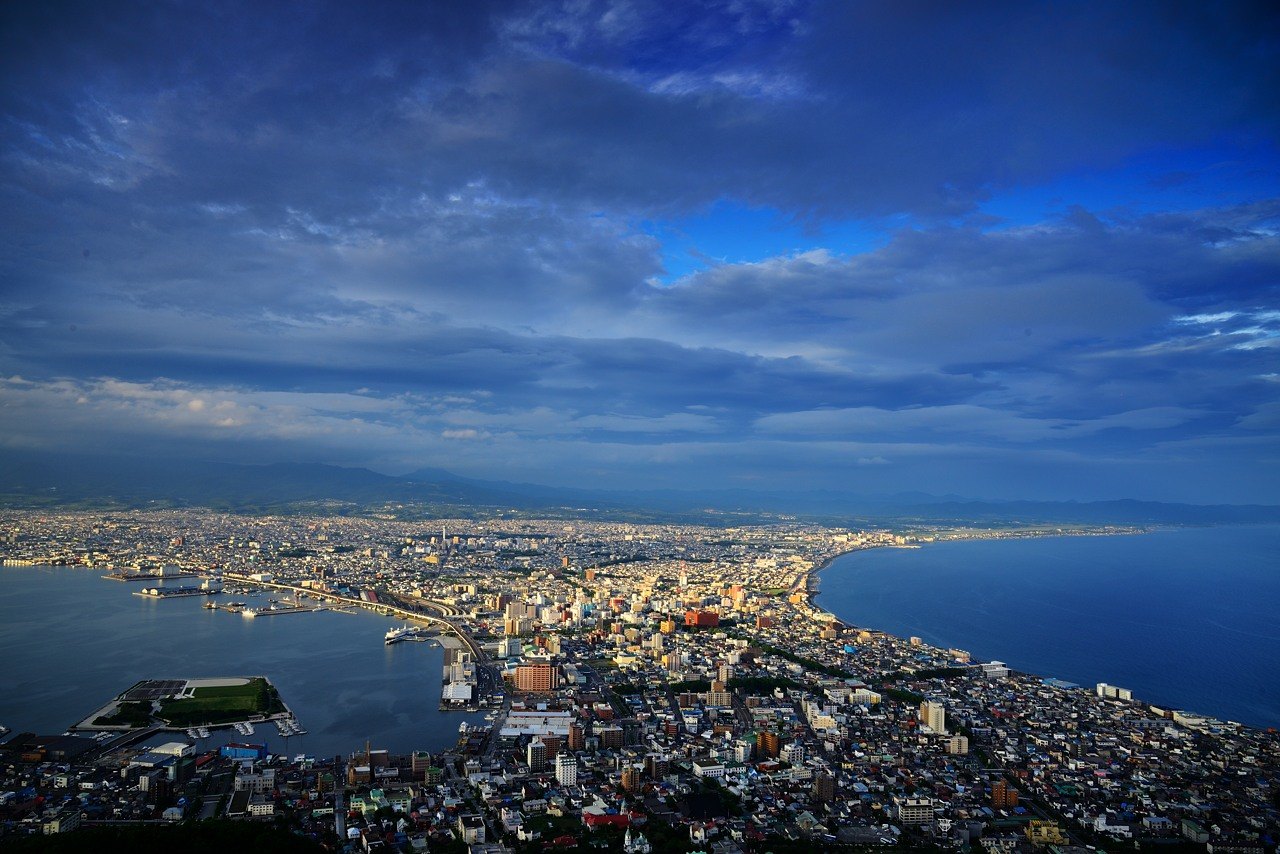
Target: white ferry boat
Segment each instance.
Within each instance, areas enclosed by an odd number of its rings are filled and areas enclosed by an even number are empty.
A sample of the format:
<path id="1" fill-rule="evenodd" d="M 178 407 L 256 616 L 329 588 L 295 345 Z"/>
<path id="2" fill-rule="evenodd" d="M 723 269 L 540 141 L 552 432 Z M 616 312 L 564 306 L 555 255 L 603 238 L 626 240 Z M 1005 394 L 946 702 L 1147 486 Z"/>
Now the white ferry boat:
<path id="1" fill-rule="evenodd" d="M 400 641 L 417 639 L 420 628 L 406 624 L 400 627 L 395 627 L 387 631 L 385 635 L 385 644 L 389 645 Z"/>

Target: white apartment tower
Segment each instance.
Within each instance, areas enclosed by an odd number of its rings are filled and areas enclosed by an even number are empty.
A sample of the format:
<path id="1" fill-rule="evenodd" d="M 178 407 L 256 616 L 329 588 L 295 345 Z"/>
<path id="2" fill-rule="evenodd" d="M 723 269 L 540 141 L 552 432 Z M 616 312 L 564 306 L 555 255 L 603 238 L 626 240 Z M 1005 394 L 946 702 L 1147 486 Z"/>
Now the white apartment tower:
<path id="1" fill-rule="evenodd" d="M 556 779 L 559 783 L 566 786 L 577 785 L 578 765 L 576 757 L 568 753 L 562 753 L 556 755 L 555 766 Z"/>

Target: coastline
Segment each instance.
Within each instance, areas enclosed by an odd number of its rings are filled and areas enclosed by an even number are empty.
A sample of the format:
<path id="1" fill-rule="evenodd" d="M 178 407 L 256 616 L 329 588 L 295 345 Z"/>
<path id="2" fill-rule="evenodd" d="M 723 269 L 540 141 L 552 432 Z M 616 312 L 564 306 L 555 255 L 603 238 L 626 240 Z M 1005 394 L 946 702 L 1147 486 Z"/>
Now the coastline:
<path id="1" fill-rule="evenodd" d="M 792 592 L 805 592 L 805 605 L 817 609 L 821 609 L 814 598 L 820 593 L 821 573 L 828 568 L 839 558 L 858 552 L 887 548 L 894 549 L 920 549 L 926 546 L 944 543 L 1001 540 L 1046 539 L 1060 537 L 1087 537 L 1143 535 L 1159 531 L 1180 530 L 1189 526 L 1152 525 L 1143 527 L 1127 526 L 1049 530 L 1037 528 L 1022 530 L 999 531 L 999 536 L 988 536 L 994 531 L 989 528 L 974 532 L 973 536 L 949 536 L 920 543 L 916 542 L 902 544 L 888 543 L 872 543 L 860 545 L 834 553 L 803 573 L 792 586 Z M 843 624 L 855 627 L 845 621 L 841 620 Z"/>
<path id="2" fill-rule="evenodd" d="M 1264 702 L 1261 707 L 1249 691 L 1235 695 L 1228 707 L 1208 712 L 1197 711 L 1206 706 L 1213 708 L 1215 704 L 1202 697 L 1188 696 L 1158 681 L 1147 682 L 1131 673 L 1116 672 L 1102 676 L 1108 669 L 1111 658 L 1086 655 L 1065 667 L 1065 672 L 1075 673 L 1071 680 L 1053 675 L 1064 670 L 1062 663 L 1024 666 L 1008 666 L 1011 674 L 1032 678 L 1057 687 L 1066 687 L 1092 694 L 1094 682 L 1115 680 L 1133 691 L 1133 702 L 1164 714 L 1179 713 L 1259 729 L 1274 727 L 1270 717 L 1275 712 Z M 848 602 L 841 603 L 846 613 L 842 614 L 818 599 L 821 587 L 820 573 L 834 565 L 836 559 L 857 552 L 885 546 L 871 545 L 845 551 L 833 555 L 814 567 L 805 580 L 808 607 L 814 611 L 831 615 L 840 625 L 850 630 L 871 632 L 904 643 L 908 642 L 906 635 L 936 635 L 933 641 L 925 640 L 925 646 L 942 653 L 976 643 L 982 638 L 988 643 L 987 656 L 991 657 L 993 638 L 983 634 L 956 634 L 956 629 L 967 627 L 963 620 L 952 625 L 941 618 L 951 637 L 939 636 L 927 626 L 930 618 L 917 611 L 910 618 L 918 625 L 912 625 L 909 632 L 901 626 L 892 631 L 849 620 Z M 1108 536 L 1139 533 L 1174 533 L 1219 526 L 1154 526 L 1138 530 L 1129 528 L 1106 531 L 1045 532 L 1035 535 L 991 537 L 956 537 L 927 544 L 970 542 L 974 540 L 1073 538 L 1085 536 Z M 1033 650 L 1032 658 L 1052 658 L 1053 649 L 1032 642 L 1023 644 L 1021 650 Z M 999 638 L 996 661 L 1010 649 L 1019 649 L 1018 643 L 1011 644 L 996 631 L 994 637 Z M 984 658 L 971 656 L 971 663 L 984 663 Z M 872 596 L 885 593 L 873 588 L 866 593 Z M 1047 600 L 1053 608 L 1057 600 Z M 1241 718 L 1253 721 L 1246 724 Z"/>
<path id="3" fill-rule="evenodd" d="M 828 568 L 839 558 L 859 552 L 884 547 L 883 543 L 857 547 L 836 553 L 827 557 L 810 569 L 805 571 L 793 586 L 793 592 L 804 592 L 804 604 L 812 608 L 817 608 L 815 597 L 820 593 L 821 573 Z"/>

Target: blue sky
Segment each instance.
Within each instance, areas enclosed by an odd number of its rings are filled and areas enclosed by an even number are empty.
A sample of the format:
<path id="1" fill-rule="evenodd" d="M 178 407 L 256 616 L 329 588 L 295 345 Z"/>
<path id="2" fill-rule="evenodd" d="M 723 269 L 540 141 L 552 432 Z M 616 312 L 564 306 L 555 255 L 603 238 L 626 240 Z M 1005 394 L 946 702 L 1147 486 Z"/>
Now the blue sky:
<path id="1" fill-rule="evenodd" d="M 1280 236 L 1280 26 L 1271 4 L 990 4 L 750 2 L 672 4 L 578 0 L 561 3 L 357 4 L 6 4 L 0 13 L 0 447 L 98 454 L 141 454 L 243 462 L 316 461 L 399 473 L 430 465 L 477 477 L 593 487 L 723 487 L 880 493 L 914 490 L 982 497 L 1280 503 Z"/>

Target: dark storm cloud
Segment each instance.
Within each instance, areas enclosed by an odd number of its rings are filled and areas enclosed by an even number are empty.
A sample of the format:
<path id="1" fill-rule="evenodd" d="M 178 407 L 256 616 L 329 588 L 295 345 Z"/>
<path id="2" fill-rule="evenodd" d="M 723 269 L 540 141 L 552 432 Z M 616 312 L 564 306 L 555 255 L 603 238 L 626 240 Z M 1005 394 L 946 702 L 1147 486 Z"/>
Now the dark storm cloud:
<path id="1" fill-rule="evenodd" d="M 504 194 L 576 204 L 686 210 L 728 195 L 794 212 L 941 212 L 969 207 L 992 187 L 1119 158 L 1159 145 L 1205 143 L 1215 134 L 1273 134 L 1280 80 L 1267 50 L 1275 20 L 1242 4 L 1214 10 L 1192 5 L 978 8 L 838 3 L 755 16 L 778 23 L 726 28 L 750 13 L 730 14 L 718 5 L 695 17 L 707 26 L 678 27 L 664 8 L 642 4 L 575 7 L 556 18 L 581 44 L 607 20 L 621 59 L 606 64 L 548 34 L 543 7 L 428 4 L 380 7 L 371 14 L 344 6 L 270 7 L 254 14 L 228 7 L 92 7 L 80 14 L 14 10 L 10 34 L 8 111 L 32 135 L 25 147 L 86 148 L 107 158 L 146 160 L 159 190 L 275 208 L 290 203 L 319 217 L 368 208 L 391 186 L 447 191 L 481 179 Z M 724 82 L 769 72 L 794 78 L 794 97 L 769 97 Z M 684 86 L 662 85 L 674 67 L 688 74 Z M 113 134 L 108 126 L 121 117 L 142 128 Z"/>
<path id="2" fill-rule="evenodd" d="M 843 473 L 906 487 L 962 490 L 988 464 L 1020 488 L 1042 473 L 1124 463 L 1134 473 L 1177 462 L 1195 483 L 1230 483 L 1275 435 L 1279 203 L 1215 185 L 1214 170 L 1178 152 L 1250 153 L 1273 182 L 1277 108 L 1276 15 L 1264 5 L 1102 4 L 1064 6 L 726 2 L 682 5 L 619 2 L 402 4 L 8 4 L 0 12 L 0 372 L 5 444 L 196 447 L 270 460 L 272 453 L 406 469 L 445 458 L 477 474 L 518 464 L 529 478 L 691 475 L 736 483 L 762 476 L 837 486 Z M 836 219 L 855 218 L 883 239 L 859 253 L 814 238 L 805 251 L 731 265 L 700 245 L 706 269 L 664 286 L 664 242 L 638 226 L 692 213 L 714 219 L 718 201 L 766 209 L 816 235 Z M 1146 213 L 1091 207 L 1070 197 L 1070 176 L 1123 168 L 1158 151 L 1165 191 L 1195 186 L 1201 201 Z M 1067 181 L 1060 215 L 1007 222 L 980 211 L 984 199 L 1051 179 Z M 1223 470 L 1187 457 L 1190 447 L 1214 448 Z"/>

